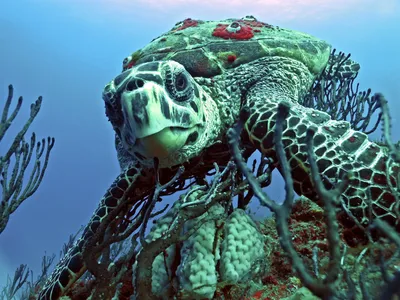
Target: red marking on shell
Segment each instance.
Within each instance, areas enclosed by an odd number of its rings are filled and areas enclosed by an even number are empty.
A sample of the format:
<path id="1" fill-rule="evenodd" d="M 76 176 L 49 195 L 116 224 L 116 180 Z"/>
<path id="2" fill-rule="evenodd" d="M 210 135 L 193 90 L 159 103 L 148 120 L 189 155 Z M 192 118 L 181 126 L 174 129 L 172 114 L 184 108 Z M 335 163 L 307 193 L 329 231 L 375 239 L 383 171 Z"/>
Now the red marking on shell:
<path id="1" fill-rule="evenodd" d="M 226 24 L 225 25 L 217 26 L 214 30 L 212 34 L 213 36 L 222 38 L 227 39 L 231 39 L 246 40 L 251 38 L 254 36 L 253 31 L 253 30 L 250 26 L 243 24 L 241 27 L 241 29 L 235 32 L 230 32 L 226 29 L 230 26 Z"/>
<path id="2" fill-rule="evenodd" d="M 254 32 L 258 33 L 262 31 L 258 29 L 256 29 L 255 28 Z"/>
<path id="3" fill-rule="evenodd" d="M 356 141 L 356 137 L 354 136 L 352 136 L 348 138 L 348 141 L 352 143 Z"/>
<path id="4" fill-rule="evenodd" d="M 173 31 L 176 31 L 183 30 L 189 27 L 194 27 L 198 25 L 198 21 L 197 20 L 193 20 L 190 18 L 188 18 L 184 20 L 182 25 Z"/>
<path id="5" fill-rule="evenodd" d="M 237 56 L 235 55 L 228 55 L 227 57 L 227 61 L 230 63 L 232 63 L 236 60 Z"/>

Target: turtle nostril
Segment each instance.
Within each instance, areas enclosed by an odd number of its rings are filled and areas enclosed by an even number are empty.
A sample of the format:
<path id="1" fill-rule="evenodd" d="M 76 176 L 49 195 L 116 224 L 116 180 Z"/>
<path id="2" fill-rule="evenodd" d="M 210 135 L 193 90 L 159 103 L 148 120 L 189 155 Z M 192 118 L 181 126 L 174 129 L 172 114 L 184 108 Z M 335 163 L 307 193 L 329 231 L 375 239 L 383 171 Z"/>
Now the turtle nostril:
<path id="1" fill-rule="evenodd" d="M 140 79 L 137 79 L 136 83 L 137 83 L 138 88 L 140 88 L 144 86 L 144 81 Z"/>
<path id="2" fill-rule="evenodd" d="M 127 91 L 131 91 L 135 90 L 144 86 L 144 84 L 143 80 L 139 79 L 131 79 L 128 83 L 126 87 L 126 89 Z"/>
<path id="3" fill-rule="evenodd" d="M 127 92 L 128 91 L 132 91 L 136 89 L 136 81 L 134 80 L 130 80 L 132 81 L 129 81 L 126 87 Z"/>

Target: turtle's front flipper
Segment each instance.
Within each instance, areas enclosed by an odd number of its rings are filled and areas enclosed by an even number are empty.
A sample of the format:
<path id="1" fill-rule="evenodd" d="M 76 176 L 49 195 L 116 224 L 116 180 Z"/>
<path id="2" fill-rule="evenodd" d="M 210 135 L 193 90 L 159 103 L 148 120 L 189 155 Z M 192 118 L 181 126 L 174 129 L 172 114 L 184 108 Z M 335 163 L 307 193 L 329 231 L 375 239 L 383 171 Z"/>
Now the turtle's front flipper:
<path id="1" fill-rule="evenodd" d="M 59 263 L 45 284 L 37 299 L 40 300 L 54 300 L 58 299 L 66 293 L 76 280 L 78 280 L 86 270 L 85 264 L 82 258 L 82 251 L 84 246 L 95 233 L 100 224 L 119 204 L 123 197 L 125 192 L 133 182 L 135 187 L 132 193 L 137 199 L 141 198 L 152 188 L 152 184 L 147 185 L 143 184 L 143 179 L 147 178 L 139 165 L 135 165 L 128 168 L 118 176 L 102 198 L 99 206 L 94 213 L 83 233 L 80 239 L 70 248 L 65 256 Z"/>
<path id="2" fill-rule="evenodd" d="M 296 101 L 297 93 L 293 92 L 292 84 L 286 85 L 288 81 L 279 80 L 274 77 L 263 80 L 252 86 L 246 96 L 247 104 L 250 109 L 250 118 L 246 121 L 244 129 L 247 133 L 249 141 L 267 156 L 276 158 L 273 140 L 274 130 L 278 103 L 282 101 L 289 103 L 290 107 L 289 115 L 284 125 L 283 142 L 293 177 L 295 190 L 299 194 L 318 201 L 312 185 L 310 169 L 307 156 L 306 131 L 311 125 L 317 129 L 314 139 L 314 152 L 317 158 L 317 165 L 327 185 L 333 184 L 345 174 L 349 172 L 353 174 L 348 187 L 343 195 L 344 202 L 353 214 L 363 226 L 367 226 L 370 219 L 367 199 L 371 199 L 373 218 L 379 217 L 394 224 L 397 219 L 394 209 L 395 199 L 392 192 L 398 185 L 399 165 L 391 161 L 389 168 L 387 162 L 391 160 L 388 149 L 370 141 L 366 134 L 352 130 L 349 122 L 332 120 L 328 114 L 299 105 Z M 341 221 L 347 228 L 355 225 L 344 212 L 340 217 Z"/>

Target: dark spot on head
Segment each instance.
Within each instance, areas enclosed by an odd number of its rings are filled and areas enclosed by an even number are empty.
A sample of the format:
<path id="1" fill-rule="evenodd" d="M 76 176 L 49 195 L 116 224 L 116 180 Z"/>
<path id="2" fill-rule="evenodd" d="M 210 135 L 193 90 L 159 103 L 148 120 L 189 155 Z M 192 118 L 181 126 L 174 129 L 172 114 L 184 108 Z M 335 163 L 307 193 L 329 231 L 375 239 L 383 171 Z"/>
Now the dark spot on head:
<path id="1" fill-rule="evenodd" d="M 114 79 L 114 83 L 116 86 L 120 85 L 121 82 L 125 80 L 130 73 L 130 70 L 126 70 L 128 71 L 125 71 L 119 75 Z"/>
<path id="2" fill-rule="evenodd" d="M 150 63 L 145 63 L 139 66 L 138 66 L 137 70 L 142 71 L 158 71 L 159 66 L 160 62 L 148 62 Z"/>
<path id="3" fill-rule="evenodd" d="M 186 145 L 195 143 L 198 137 L 198 132 L 196 131 L 192 133 L 188 136 L 188 137 L 185 144 L 186 144 Z"/>
<path id="4" fill-rule="evenodd" d="M 160 99 L 161 112 L 166 119 L 170 119 L 171 117 L 170 109 L 168 103 L 165 98 L 163 94 L 161 94 L 159 101 Z"/>
<path id="5" fill-rule="evenodd" d="M 144 79 L 142 80 L 154 82 L 160 85 L 163 85 L 163 80 L 159 74 L 158 73 L 154 74 L 150 73 L 140 73 L 135 75 L 137 76 L 135 77 L 139 78 Z"/>
<path id="6" fill-rule="evenodd" d="M 147 113 L 146 107 L 148 103 L 148 98 L 146 93 L 136 93 L 134 99 L 132 99 L 132 108 L 134 111 L 134 118 L 137 124 L 138 125 L 149 124 L 149 120 L 148 111 Z"/>
<path id="7" fill-rule="evenodd" d="M 190 104 L 193 110 L 197 113 L 198 112 L 198 108 L 195 102 L 193 101 L 191 101 Z"/>
<path id="8" fill-rule="evenodd" d="M 182 113 L 181 120 L 182 124 L 185 125 L 189 125 L 190 121 L 190 115 L 187 113 Z"/>
<path id="9" fill-rule="evenodd" d="M 136 115 L 134 115 L 134 119 L 137 121 L 140 120 L 145 121 L 142 123 L 149 124 L 149 118 L 148 114 L 146 110 L 144 110 L 143 115 L 143 120 L 141 119 Z"/>
<path id="10" fill-rule="evenodd" d="M 198 88 L 196 84 L 194 84 L 193 87 L 195 96 L 197 97 L 195 98 L 199 98 L 199 94 L 200 96 Z"/>

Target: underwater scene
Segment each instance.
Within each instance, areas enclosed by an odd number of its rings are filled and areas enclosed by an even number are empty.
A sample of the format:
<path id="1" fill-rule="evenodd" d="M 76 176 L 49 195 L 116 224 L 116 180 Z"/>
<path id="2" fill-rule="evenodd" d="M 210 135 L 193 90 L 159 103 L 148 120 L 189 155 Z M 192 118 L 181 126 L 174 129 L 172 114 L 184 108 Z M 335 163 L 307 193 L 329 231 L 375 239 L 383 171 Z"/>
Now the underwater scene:
<path id="1" fill-rule="evenodd" d="M 185 0 L 20 0 L 2 3 L 0 14 L 0 300 L 133 300 L 204 299 L 235 300 L 400 299 L 400 131 L 399 127 L 400 71 L 400 2 L 396 0 L 257 1 Z"/>

